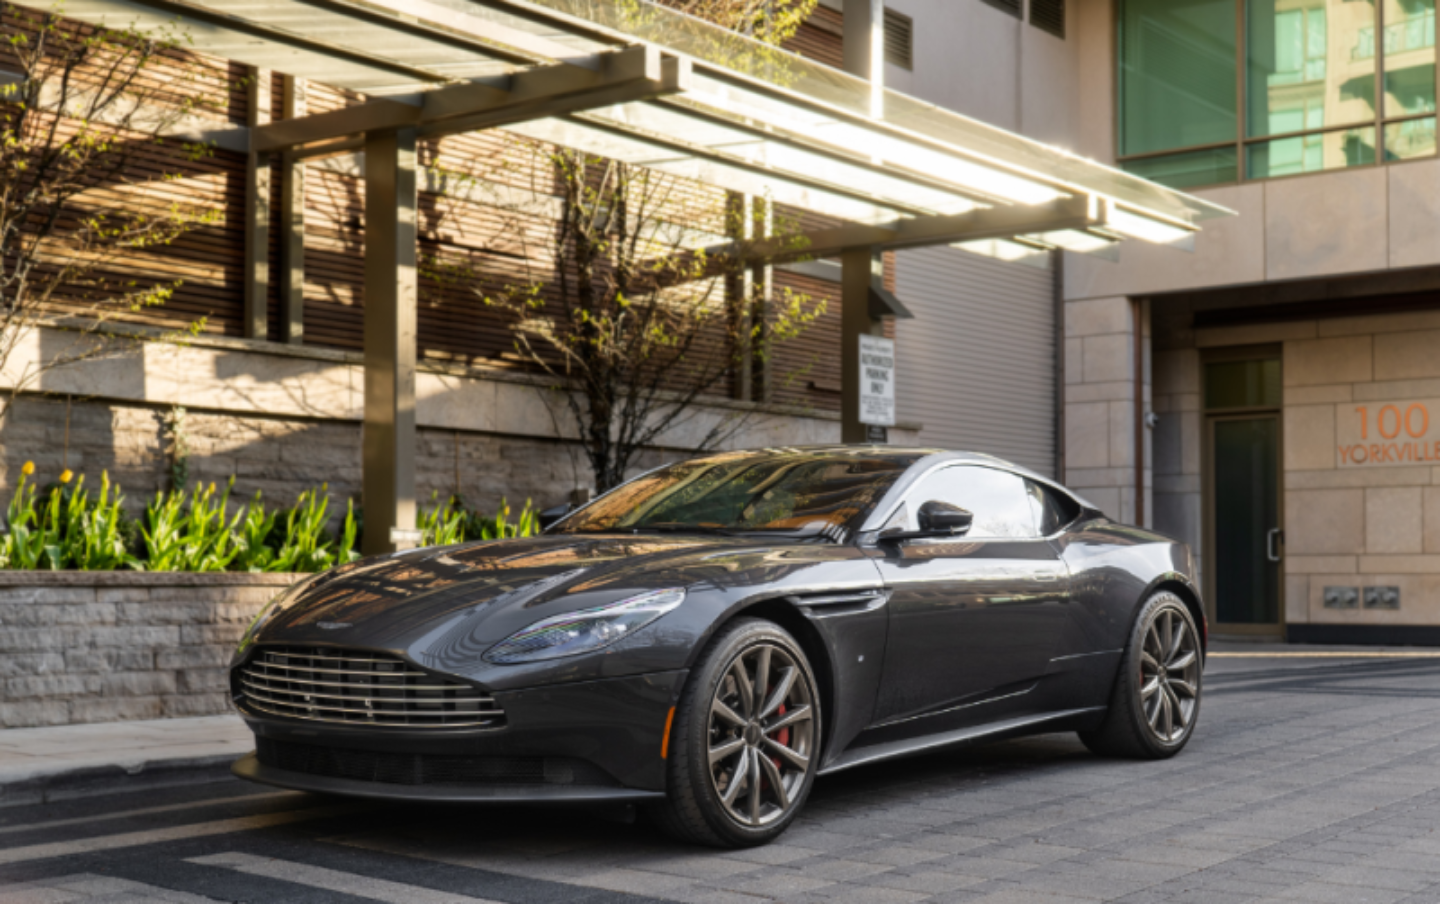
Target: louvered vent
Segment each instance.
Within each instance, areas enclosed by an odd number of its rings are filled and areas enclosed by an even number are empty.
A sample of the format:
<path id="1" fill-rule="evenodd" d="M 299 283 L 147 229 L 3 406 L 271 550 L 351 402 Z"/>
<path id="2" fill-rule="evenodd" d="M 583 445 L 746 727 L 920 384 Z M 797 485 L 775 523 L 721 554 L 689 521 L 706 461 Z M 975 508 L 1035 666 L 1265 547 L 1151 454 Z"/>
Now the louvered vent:
<path id="1" fill-rule="evenodd" d="M 1030 21 L 1032 25 L 1059 38 L 1064 39 L 1065 35 L 1065 0 L 1030 0 Z"/>
<path id="2" fill-rule="evenodd" d="M 913 21 L 910 17 L 886 9 L 884 15 L 885 59 L 887 63 L 909 70 L 913 70 Z"/>
<path id="3" fill-rule="evenodd" d="M 1017 18 L 1022 16 L 1021 0 L 982 0 L 982 2 Z"/>

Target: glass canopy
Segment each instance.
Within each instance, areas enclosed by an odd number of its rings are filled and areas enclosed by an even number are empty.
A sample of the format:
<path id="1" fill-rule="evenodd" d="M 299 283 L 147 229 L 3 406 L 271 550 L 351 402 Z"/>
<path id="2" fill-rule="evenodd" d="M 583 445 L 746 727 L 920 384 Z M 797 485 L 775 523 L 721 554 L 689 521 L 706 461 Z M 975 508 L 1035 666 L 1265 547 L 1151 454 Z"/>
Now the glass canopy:
<path id="1" fill-rule="evenodd" d="M 415 105 L 427 91 L 469 80 L 505 87 L 508 76 L 537 66 L 595 67 L 595 56 L 636 44 L 649 44 L 688 62 L 693 71 L 683 91 L 555 116 L 540 113 L 504 127 L 537 139 L 673 173 L 870 227 L 997 209 L 1024 208 L 1079 196 L 1102 202 L 1103 219 L 1080 231 L 1067 227 L 1003 236 L 987 233 L 978 240 L 1016 239 L 1028 246 L 1094 251 L 1125 237 L 1183 245 L 1205 218 L 1230 214 L 1221 207 L 900 94 L 653 3 L 604 0 L 246 0 L 68 0 L 66 16 L 118 26 L 181 26 L 197 51 Z"/>

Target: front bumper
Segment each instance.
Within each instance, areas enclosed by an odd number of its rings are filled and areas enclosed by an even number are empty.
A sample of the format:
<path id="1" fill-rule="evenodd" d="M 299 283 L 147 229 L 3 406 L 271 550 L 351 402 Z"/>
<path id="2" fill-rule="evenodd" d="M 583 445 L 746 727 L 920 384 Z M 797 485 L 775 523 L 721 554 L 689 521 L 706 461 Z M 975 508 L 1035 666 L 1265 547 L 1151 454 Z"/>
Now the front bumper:
<path id="1" fill-rule="evenodd" d="M 507 716 L 504 727 L 475 730 L 415 730 L 403 727 L 319 723 L 249 711 L 240 697 L 235 705 L 257 738 L 257 751 L 238 761 L 231 769 L 237 777 L 287 788 L 382 799 L 475 802 L 593 803 L 628 802 L 663 797 L 666 765 L 662 755 L 668 712 L 677 700 L 688 672 L 677 671 L 493 693 Z"/>

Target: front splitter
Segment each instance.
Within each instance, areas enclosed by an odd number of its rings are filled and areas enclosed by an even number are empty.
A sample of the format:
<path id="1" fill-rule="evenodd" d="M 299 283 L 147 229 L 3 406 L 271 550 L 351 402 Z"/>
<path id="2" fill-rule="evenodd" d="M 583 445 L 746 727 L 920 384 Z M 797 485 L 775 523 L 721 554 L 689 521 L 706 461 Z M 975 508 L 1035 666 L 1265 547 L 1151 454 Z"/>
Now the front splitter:
<path id="1" fill-rule="evenodd" d="M 253 751 L 234 763 L 230 769 L 236 777 L 287 789 L 389 801 L 480 804 L 543 804 L 594 805 L 637 803 L 664 800 L 664 792 L 590 786 L 511 785 L 395 785 L 314 775 L 262 765 Z"/>

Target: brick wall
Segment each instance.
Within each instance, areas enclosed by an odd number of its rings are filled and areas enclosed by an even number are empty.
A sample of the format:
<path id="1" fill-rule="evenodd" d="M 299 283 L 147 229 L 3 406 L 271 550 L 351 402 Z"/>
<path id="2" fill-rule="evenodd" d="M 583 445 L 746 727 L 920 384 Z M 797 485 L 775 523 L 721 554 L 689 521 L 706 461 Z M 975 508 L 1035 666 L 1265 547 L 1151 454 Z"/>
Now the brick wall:
<path id="1" fill-rule="evenodd" d="M 11 728 L 219 714 L 229 711 L 226 667 L 242 633 L 260 608 L 299 576 L 279 574 L 76 573 L 0 572 L 0 728 Z"/>

